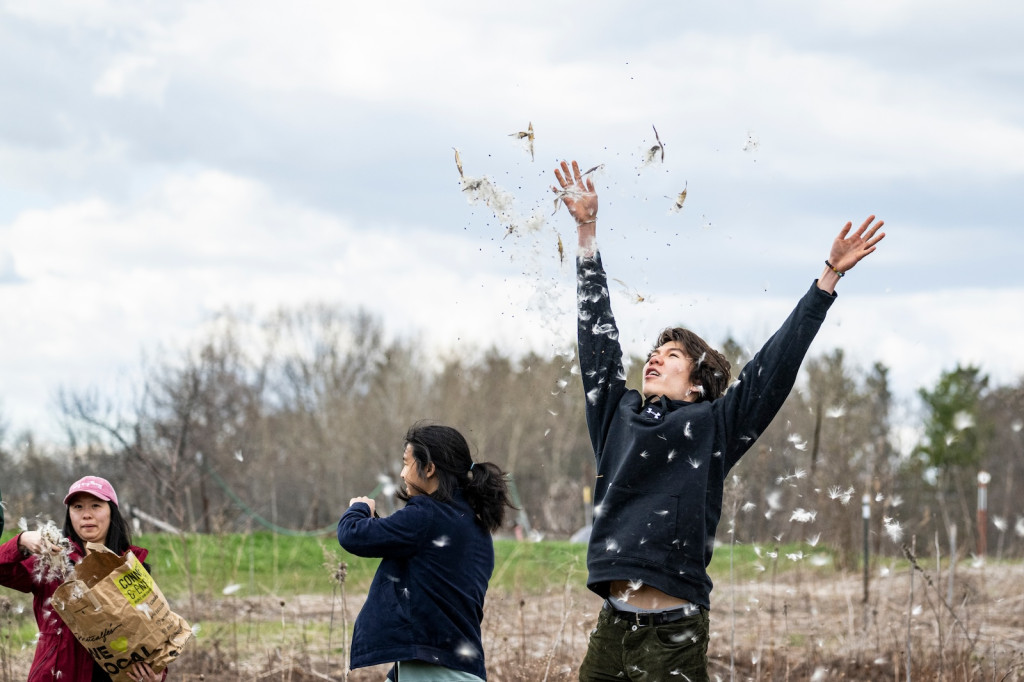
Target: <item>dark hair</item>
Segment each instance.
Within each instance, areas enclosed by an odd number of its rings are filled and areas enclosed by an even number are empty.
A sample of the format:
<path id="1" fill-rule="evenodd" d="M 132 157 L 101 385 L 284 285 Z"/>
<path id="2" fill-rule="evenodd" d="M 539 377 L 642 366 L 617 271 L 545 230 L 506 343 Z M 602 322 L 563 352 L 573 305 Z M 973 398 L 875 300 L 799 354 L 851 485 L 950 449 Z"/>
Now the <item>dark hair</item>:
<path id="1" fill-rule="evenodd" d="M 506 508 L 515 509 L 509 494 L 508 484 L 503 471 L 495 464 L 488 462 L 473 462 L 467 440 L 454 428 L 420 421 L 410 427 L 405 438 L 405 443 L 412 446 L 412 452 L 419 475 L 425 476 L 425 469 L 429 462 L 433 464 L 438 487 L 430 496 L 440 502 L 450 502 L 455 491 L 461 489 L 480 523 L 493 533 L 504 521 Z M 399 491 L 398 498 L 407 502 L 411 496 L 405 491 Z"/>
<path id="2" fill-rule="evenodd" d="M 667 343 L 676 342 L 682 346 L 693 365 L 689 380 L 692 385 L 702 387 L 696 402 L 715 400 L 723 395 L 730 382 L 731 365 L 723 354 L 710 346 L 705 340 L 690 330 L 681 327 L 665 328 L 660 334 L 654 348 L 656 349 Z"/>
<path id="3" fill-rule="evenodd" d="M 132 541 L 130 528 L 126 520 L 121 514 L 117 505 L 107 500 L 110 511 L 110 522 L 106 537 L 105 544 L 111 550 L 120 555 L 129 549 Z M 70 506 L 67 506 L 63 530 L 64 536 L 75 542 L 83 552 L 86 544 L 72 526 L 70 514 Z"/>

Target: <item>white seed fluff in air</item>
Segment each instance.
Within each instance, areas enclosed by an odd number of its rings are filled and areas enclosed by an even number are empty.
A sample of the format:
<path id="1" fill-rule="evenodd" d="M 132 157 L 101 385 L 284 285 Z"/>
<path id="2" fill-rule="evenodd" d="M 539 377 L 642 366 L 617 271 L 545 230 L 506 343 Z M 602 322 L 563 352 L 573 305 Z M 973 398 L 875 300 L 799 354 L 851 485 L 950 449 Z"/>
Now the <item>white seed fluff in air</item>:
<path id="1" fill-rule="evenodd" d="M 473 645 L 467 642 L 462 642 L 456 649 L 456 653 L 460 658 L 469 659 L 477 658 L 480 654 Z"/>
<path id="2" fill-rule="evenodd" d="M 883 520 L 884 530 L 893 542 L 899 542 L 902 538 L 903 534 L 903 530 L 899 521 L 889 517 L 885 517 Z"/>
<path id="3" fill-rule="evenodd" d="M 792 513 L 790 520 L 792 522 L 808 523 L 814 521 L 816 516 L 816 512 L 802 509 L 803 508 L 797 508 Z"/>

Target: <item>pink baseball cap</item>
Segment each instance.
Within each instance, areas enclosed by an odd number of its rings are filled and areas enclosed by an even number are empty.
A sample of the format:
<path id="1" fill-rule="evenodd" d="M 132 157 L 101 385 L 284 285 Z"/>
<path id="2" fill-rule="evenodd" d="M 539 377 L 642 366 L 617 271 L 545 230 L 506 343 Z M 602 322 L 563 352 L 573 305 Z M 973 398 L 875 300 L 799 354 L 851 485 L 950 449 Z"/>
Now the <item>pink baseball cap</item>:
<path id="1" fill-rule="evenodd" d="M 118 499 L 113 487 L 106 479 L 95 476 L 85 476 L 72 484 L 64 500 L 64 504 L 67 505 L 70 498 L 76 494 L 81 493 L 85 493 L 90 494 L 102 500 L 113 502 L 116 505 L 118 505 Z"/>

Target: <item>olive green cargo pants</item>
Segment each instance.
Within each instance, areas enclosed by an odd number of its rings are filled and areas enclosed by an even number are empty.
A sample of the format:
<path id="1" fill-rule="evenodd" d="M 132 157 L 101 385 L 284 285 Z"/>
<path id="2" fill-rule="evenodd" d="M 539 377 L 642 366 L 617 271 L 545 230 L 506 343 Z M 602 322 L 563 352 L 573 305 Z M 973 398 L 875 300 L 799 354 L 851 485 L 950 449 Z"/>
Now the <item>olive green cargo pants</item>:
<path id="1" fill-rule="evenodd" d="M 708 681 L 707 652 L 709 637 L 709 613 L 705 610 L 676 622 L 658 626 L 640 625 L 618 617 L 607 609 L 601 609 L 596 628 L 591 633 L 587 653 L 580 667 L 579 678 L 581 682 L 688 682 Z"/>

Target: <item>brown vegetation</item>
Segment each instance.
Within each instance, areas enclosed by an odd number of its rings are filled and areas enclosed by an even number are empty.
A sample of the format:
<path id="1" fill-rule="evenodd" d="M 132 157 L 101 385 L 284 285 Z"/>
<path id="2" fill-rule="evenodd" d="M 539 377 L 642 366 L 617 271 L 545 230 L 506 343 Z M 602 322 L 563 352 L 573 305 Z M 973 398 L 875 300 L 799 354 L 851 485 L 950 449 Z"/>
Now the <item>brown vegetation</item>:
<path id="1" fill-rule="evenodd" d="M 873 577 L 866 605 L 861 576 L 848 574 L 825 578 L 814 572 L 790 571 L 775 579 L 768 576 L 732 585 L 720 580 L 714 595 L 710 665 L 711 679 L 801 682 L 809 680 L 919 680 L 1019 682 L 1024 679 L 1024 596 L 1019 587 L 1024 581 L 1024 564 L 958 568 L 953 604 L 945 605 L 945 577 L 919 570 L 897 570 Z M 216 632 L 204 632 L 174 667 L 172 679 L 187 682 L 198 680 L 308 682 L 323 680 L 365 682 L 382 680 L 388 666 L 343 673 L 344 642 L 339 642 L 339 614 L 330 648 L 325 627 L 333 615 L 326 596 L 257 600 L 208 603 L 197 620 L 227 623 Z M 561 682 L 574 680 L 601 600 L 576 586 L 540 594 L 491 593 L 485 611 L 484 634 L 490 682 Z M 31 649 L 13 653 L 13 680 L 24 679 Z M 348 598 L 349 624 L 361 605 L 360 596 Z"/>

